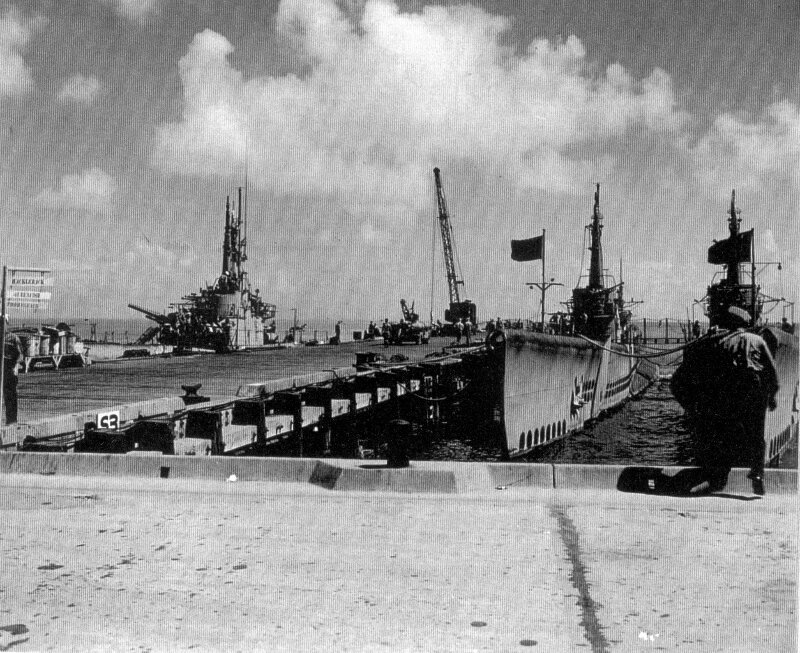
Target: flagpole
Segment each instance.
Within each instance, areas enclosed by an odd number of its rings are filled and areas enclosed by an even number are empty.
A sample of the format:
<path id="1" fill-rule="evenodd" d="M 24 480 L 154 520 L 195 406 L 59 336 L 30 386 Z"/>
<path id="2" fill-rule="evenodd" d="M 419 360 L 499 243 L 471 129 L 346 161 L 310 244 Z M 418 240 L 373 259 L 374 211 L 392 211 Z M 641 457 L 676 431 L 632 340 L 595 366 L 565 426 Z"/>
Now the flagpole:
<path id="1" fill-rule="evenodd" d="M 541 282 L 526 282 L 526 284 L 531 290 L 535 287 L 541 290 L 541 329 L 543 334 L 545 331 L 545 296 L 548 289 L 554 286 L 562 286 L 563 284 L 554 281 L 552 278 L 550 282 L 546 282 L 545 269 L 545 238 L 546 230 L 543 228 L 541 239 L 541 250 L 542 270 L 542 277 Z"/>
<path id="2" fill-rule="evenodd" d="M 8 418 L 5 411 L 5 398 L 4 394 L 5 380 L 5 356 L 6 344 L 5 340 L 6 336 L 6 298 L 7 276 L 7 267 L 4 264 L 2 278 L 2 294 L 0 324 L 0 342 L 2 342 L 2 355 L 0 358 L 0 413 L 4 417 L 0 422 L 0 426 L 5 426 Z"/>
<path id="3" fill-rule="evenodd" d="M 546 286 L 545 271 L 545 250 L 546 244 L 545 233 L 545 229 L 542 229 L 542 272 L 541 281 L 541 330 L 543 334 L 545 331 L 545 290 Z"/>

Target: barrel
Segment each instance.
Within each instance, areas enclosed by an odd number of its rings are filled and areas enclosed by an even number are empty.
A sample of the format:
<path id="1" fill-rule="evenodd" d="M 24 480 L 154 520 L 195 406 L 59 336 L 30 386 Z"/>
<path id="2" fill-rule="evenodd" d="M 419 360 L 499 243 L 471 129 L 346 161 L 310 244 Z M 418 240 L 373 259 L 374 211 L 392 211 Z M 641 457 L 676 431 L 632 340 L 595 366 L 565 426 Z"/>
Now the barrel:
<path id="1" fill-rule="evenodd" d="M 69 333 L 66 337 L 66 353 L 71 354 L 75 353 L 75 345 L 77 340 L 77 336 L 73 333 Z"/>
<path id="2" fill-rule="evenodd" d="M 39 355 L 46 356 L 50 354 L 50 339 L 49 335 L 44 334 L 39 336 Z"/>
<path id="3" fill-rule="evenodd" d="M 38 355 L 39 351 L 40 342 L 38 334 L 31 334 L 26 337 L 24 344 L 25 356 L 30 357 L 34 357 Z"/>

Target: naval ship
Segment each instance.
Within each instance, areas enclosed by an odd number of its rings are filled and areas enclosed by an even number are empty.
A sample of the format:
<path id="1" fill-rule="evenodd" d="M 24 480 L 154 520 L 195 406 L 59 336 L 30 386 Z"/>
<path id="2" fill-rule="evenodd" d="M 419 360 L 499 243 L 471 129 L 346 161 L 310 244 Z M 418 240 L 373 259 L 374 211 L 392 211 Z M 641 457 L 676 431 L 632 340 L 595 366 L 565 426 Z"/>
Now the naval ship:
<path id="1" fill-rule="evenodd" d="M 779 384 L 775 410 L 766 411 L 764 436 L 766 441 L 765 464 L 775 466 L 798 433 L 798 391 L 800 384 L 798 373 L 798 327 L 784 318 L 783 324 L 770 324 L 763 321 L 765 304 L 786 301 L 782 298 L 773 298 L 766 295 L 758 284 L 754 246 L 754 230 L 741 231 L 740 209 L 736 207 L 735 189 L 731 195 L 728 223 L 729 235 L 726 239 L 714 242 L 708 250 L 709 264 L 724 266 L 722 273 L 715 275 L 702 302 L 709 320 L 709 333 L 686 350 L 682 366 L 690 370 L 689 375 L 698 369 L 693 360 L 701 360 L 706 350 L 715 346 L 715 335 L 723 336 L 728 332 L 721 327 L 729 308 L 736 307 L 746 312 L 750 319 L 749 330 L 762 336 L 773 355 Z M 711 383 L 711 370 L 701 369 L 704 378 L 698 380 L 702 386 Z M 679 368 L 673 377 L 673 393 L 675 390 L 675 383 L 683 371 Z M 694 417 L 692 406 L 687 406 L 687 416 L 691 421 Z"/>
<path id="2" fill-rule="evenodd" d="M 629 312 L 625 307 L 622 281 L 615 285 L 604 273 L 602 245 L 602 216 L 600 212 L 600 184 L 595 189 L 593 210 L 589 226 L 591 255 L 587 284 L 573 289 L 566 316 L 557 313 L 546 328 L 543 318 L 539 328 L 514 328 L 491 335 L 489 346 L 504 353 L 502 413 L 507 453 L 510 458 L 523 456 L 581 429 L 589 422 L 644 390 L 658 375 L 658 366 L 636 357 Z"/>
<path id="3" fill-rule="evenodd" d="M 242 212 L 242 190 L 240 187 L 236 215 L 231 207 L 230 196 L 226 201 L 225 225 L 223 243 L 222 271 L 215 283 L 184 297 L 182 301 L 171 305 L 172 311 L 166 314 L 159 314 L 133 304 L 127 305 L 157 323 L 145 332 L 138 341 L 145 342 L 154 339 L 163 345 L 172 345 L 176 354 L 194 351 L 212 351 L 221 353 L 263 346 L 275 340 L 275 322 L 276 306 L 263 300 L 258 289 L 252 290 L 244 265 L 246 259 L 246 218 Z"/>

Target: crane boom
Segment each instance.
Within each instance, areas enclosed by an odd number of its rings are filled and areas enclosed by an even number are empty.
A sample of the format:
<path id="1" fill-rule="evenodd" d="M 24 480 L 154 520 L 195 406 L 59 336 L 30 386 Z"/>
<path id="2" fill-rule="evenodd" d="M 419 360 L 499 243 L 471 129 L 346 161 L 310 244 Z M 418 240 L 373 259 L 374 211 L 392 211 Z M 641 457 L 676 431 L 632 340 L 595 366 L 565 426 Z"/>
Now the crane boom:
<path id="1" fill-rule="evenodd" d="M 450 301 L 449 308 L 445 312 L 445 321 L 453 323 L 468 319 L 474 326 L 476 322 L 476 306 L 471 300 L 461 300 L 459 292 L 459 285 L 463 285 L 463 281 L 458 278 L 456 274 L 453 241 L 452 228 L 441 180 L 440 171 L 437 166 L 434 170 L 439 217 Z"/>
<path id="2" fill-rule="evenodd" d="M 444 193 L 441 182 L 440 169 L 437 167 L 433 169 L 435 179 L 439 217 L 448 285 L 450 304 L 460 304 L 460 298 L 458 286 L 463 285 L 463 281 L 458 279 L 456 274 L 455 267 L 453 248 L 452 226 L 451 226 Z"/>

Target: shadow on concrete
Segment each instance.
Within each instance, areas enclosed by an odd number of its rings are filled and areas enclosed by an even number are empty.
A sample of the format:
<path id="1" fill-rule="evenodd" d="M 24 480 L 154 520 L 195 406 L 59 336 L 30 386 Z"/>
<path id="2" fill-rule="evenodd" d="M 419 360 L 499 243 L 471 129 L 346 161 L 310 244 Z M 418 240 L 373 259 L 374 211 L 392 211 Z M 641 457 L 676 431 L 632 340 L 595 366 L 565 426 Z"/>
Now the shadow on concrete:
<path id="1" fill-rule="evenodd" d="M 716 497 L 732 499 L 743 501 L 758 501 L 762 500 L 763 496 L 747 496 L 735 495 L 724 493 L 718 492 L 714 492 L 707 495 Z"/>
<path id="2" fill-rule="evenodd" d="M 710 496 L 748 501 L 761 499 L 754 497 L 737 495 L 719 492 L 726 486 L 728 474 L 726 470 L 706 470 L 698 468 L 685 468 L 671 474 L 665 473 L 664 468 L 648 467 L 625 467 L 617 479 L 617 490 L 624 492 L 660 495 L 665 496 L 697 497 Z"/>

